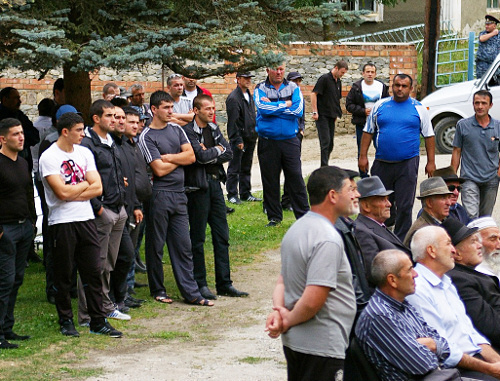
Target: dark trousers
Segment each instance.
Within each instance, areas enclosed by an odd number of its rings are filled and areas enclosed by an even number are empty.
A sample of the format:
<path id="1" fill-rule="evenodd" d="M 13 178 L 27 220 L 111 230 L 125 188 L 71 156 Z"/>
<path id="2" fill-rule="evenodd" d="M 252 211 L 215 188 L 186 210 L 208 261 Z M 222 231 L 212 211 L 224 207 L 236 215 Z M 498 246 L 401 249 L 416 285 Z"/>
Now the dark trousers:
<path id="1" fill-rule="evenodd" d="M 281 200 L 281 204 L 282 208 L 287 208 L 291 206 L 291 205 L 288 186 L 286 182 L 285 180 L 283 191 L 283 194 Z M 300 152 L 301 154 L 301 149 L 303 137 L 303 136 L 299 129 L 299 134 L 298 132 L 297 137 L 300 143 Z"/>
<path id="2" fill-rule="evenodd" d="M 73 286 L 73 278 L 74 268 L 78 268 L 87 304 L 88 312 L 91 319 L 99 319 L 107 317 L 103 308 L 101 272 L 100 248 L 96 225 L 94 220 L 56 224 L 49 227 L 52 239 L 54 268 L 54 282 L 56 290 L 55 300 L 60 322 L 73 319 L 70 291 Z"/>
<path id="3" fill-rule="evenodd" d="M 258 155 L 261 166 L 261 175 L 263 187 L 264 199 L 263 206 L 267 211 L 267 216 L 270 221 L 272 219 L 280 221 L 284 218 L 280 201 L 280 176 L 281 170 L 283 170 L 289 193 L 292 208 L 297 219 L 304 215 L 309 209 L 308 200 L 304 182 L 302 175 L 300 153 L 301 142 L 295 136 L 294 138 L 283 140 L 275 140 L 260 138 L 258 145 Z"/>
<path id="4" fill-rule="evenodd" d="M 231 143 L 231 147 L 233 152 L 233 157 L 228 166 L 226 187 L 228 200 L 232 197 L 237 197 L 239 192 L 240 199 L 247 199 L 251 193 L 251 171 L 253 155 L 257 141 L 248 141 L 244 140 L 244 151 L 239 149 L 236 144 Z"/>
<path id="5" fill-rule="evenodd" d="M 126 223 L 123 229 L 123 233 L 121 239 L 117 258 L 114 269 L 110 274 L 110 284 L 111 290 L 115 303 L 121 303 L 126 299 L 128 288 L 127 281 L 127 277 L 130 271 L 135 258 L 135 250 L 129 231 L 128 223 Z"/>
<path id="6" fill-rule="evenodd" d="M 399 162 L 392 163 L 375 160 L 371 170 L 371 175 L 375 175 L 379 176 L 386 189 L 395 191 L 388 197 L 392 205 L 391 210 L 391 218 L 395 223 L 394 233 L 402 242 L 412 224 L 412 212 L 415 196 L 419 163 L 419 155 L 413 158 Z M 390 226 L 390 221 L 386 221 L 385 225 Z"/>
<path id="7" fill-rule="evenodd" d="M 14 307 L 16 302 L 18 291 L 23 282 L 24 274 L 26 266 L 26 261 L 30 245 L 33 238 L 33 227 L 30 221 L 27 219 L 20 223 L 3 225 L 4 232 L 0 240 L 0 339 L 4 339 L 4 334 L 12 332 L 14 324 Z"/>
<path id="8" fill-rule="evenodd" d="M 335 125 L 336 118 L 327 117 L 320 114 L 316 123 L 316 124 L 320 146 L 321 159 L 320 166 L 327 166 L 328 164 L 330 155 L 333 150 L 334 145 L 334 141 Z"/>
<path id="9" fill-rule="evenodd" d="M 359 159 L 360 151 L 361 140 L 363 132 L 364 124 L 359 124 L 361 125 L 355 125 L 356 131 L 357 151 L 357 156 Z M 360 176 L 361 178 L 365 178 L 368 177 L 368 172 L 361 172 L 360 170 Z"/>
<path id="10" fill-rule="evenodd" d="M 288 381 L 338 381 L 343 379 L 343 374 L 344 360 L 301 353 L 284 346 L 284 352 L 287 363 L 287 367 Z"/>
<path id="11" fill-rule="evenodd" d="M 187 198 L 184 193 L 172 192 L 160 190 L 153 190 L 149 210 L 147 214 L 146 235 L 146 243 L 145 247 L 148 279 L 151 296 L 165 295 L 164 277 L 162 261 L 163 255 L 163 248 L 166 241 L 175 280 L 183 298 L 189 301 L 193 301 L 201 297 L 193 273 L 193 258 L 191 250 L 191 242 L 189 236 L 189 225 L 187 209 Z"/>
<path id="12" fill-rule="evenodd" d="M 207 223 L 210 225 L 214 255 L 214 260 L 217 290 L 223 290 L 231 285 L 229 255 L 229 231 L 226 214 L 226 207 L 223 194 L 219 180 L 208 178 L 208 189 L 188 193 L 188 209 L 194 269 L 194 277 L 199 287 L 207 286 L 204 247 Z"/>

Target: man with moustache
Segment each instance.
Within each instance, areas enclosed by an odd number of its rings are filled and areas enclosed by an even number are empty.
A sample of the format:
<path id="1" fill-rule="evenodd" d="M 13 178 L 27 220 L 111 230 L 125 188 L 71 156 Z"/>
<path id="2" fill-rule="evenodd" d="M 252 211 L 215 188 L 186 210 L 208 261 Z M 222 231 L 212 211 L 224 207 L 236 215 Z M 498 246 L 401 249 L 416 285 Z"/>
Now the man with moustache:
<path id="1" fill-rule="evenodd" d="M 467 226 L 471 228 L 477 227 L 481 238 L 482 248 L 483 260 L 476 268 L 476 270 L 484 274 L 500 278 L 500 230 L 495 220 L 491 217 L 481 217 L 470 222 Z"/>
<path id="2" fill-rule="evenodd" d="M 425 168 L 425 173 L 431 176 L 435 169 L 435 146 L 434 133 L 427 109 L 418 101 L 410 97 L 413 81 L 411 77 L 405 74 L 396 74 L 392 87 L 393 96 L 379 100 L 374 106 L 369 116 L 363 133 L 358 162 L 360 172 L 367 172 L 369 168 L 367 154 L 371 141 L 375 136 L 376 142 L 376 154 L 370 174 L 379 176 L 387 189 L 395 191 L 390 198 L 392 206 L 391 218 L 388 227 L 395 223 L 394 233 L 403 241 L 412 223 L 412 212 L 416 189 L 420 156 L 420 136 L 423 135 L 427 154 L 427 164 Z"/>
<path id="3" fill-rule="evenodd" d="M 390 206 L 389 195 L 394 191 L 387 191 L 382 182 L 378 176 L 372 176 L 360 180 L 357 184 L 360 195 L 360 213 L 355 222 L 355 228 L 354 233 L 361 247 L 366 269 L 365 277 L 369 279 L 371 272 L 371 264 L 376 255 L 382 250 L 395 249 L 402 251 L 410 255 L 410 251 L 399 239 L 395 234 L 386 227 L 384 223 L 390 216 Z"/>
<path id="4" fill-rule="evenodd" d="M 432 225 L 439 226 L 448 216 L 451 203 L 451 198 L 452 192 L 450 191 L 441 177 L 432 177 L 423 181 L 420 185 L 420 195 L 416 197 L 420 199 L 423 207 L 423 211 L 421 215 L 412 225 L 405 238 L 404 243 L 405 246 L 410 247 L 410 242 L 413 235 L 419 229 L 425 226 Z"/>
<path id="5" fill-rule="evenodd" d="M 454 257 L 456 252 L 451 239 L 445 230 L 438 226 L 425 226 L 415 233 L 411 242 L 411 248 L 413 259 L 416 263 L 415 270 L 418 274 L 416 281 L 416 290 L 414 294 L 407 296 L 407 299 L 428 324 L 437 330 L 439 334 L 447 340 L 450 350 L 450 356 L 443 362 L 444 367 L 459 367 L 462 376 L 483 380 L 494 380 L 500 377 L 500 356 L 491 346 L 488 340 L 476 330 L 455 287 L 450 278 L 446 273 L 455 267 Z"/>

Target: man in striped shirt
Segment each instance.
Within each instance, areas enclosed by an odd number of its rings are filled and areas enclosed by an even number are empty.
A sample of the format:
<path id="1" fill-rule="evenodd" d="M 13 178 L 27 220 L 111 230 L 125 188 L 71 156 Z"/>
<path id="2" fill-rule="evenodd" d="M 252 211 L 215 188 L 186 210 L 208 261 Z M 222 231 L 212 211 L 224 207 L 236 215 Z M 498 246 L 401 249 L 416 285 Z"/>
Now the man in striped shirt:
<path id="1" fill-rule="evenodd" d="M 415 292 L 415 283 L 414 278 L 418 277 L 407 254 L 398 250 L 383 250 L 373 260 L 371 274 L 377 288 L 368 305 L 362 313 L 356 326 L 356 337 L 369 361 L 375 366 L 380 377 L 384 381 L 389 380 L 393 381 L 408 380 L 414 377 L 422 376 L 438 368 L 449 357 L 450 351 L 447 341 L 433 328 L 428 325 L 405 298 Z"/>

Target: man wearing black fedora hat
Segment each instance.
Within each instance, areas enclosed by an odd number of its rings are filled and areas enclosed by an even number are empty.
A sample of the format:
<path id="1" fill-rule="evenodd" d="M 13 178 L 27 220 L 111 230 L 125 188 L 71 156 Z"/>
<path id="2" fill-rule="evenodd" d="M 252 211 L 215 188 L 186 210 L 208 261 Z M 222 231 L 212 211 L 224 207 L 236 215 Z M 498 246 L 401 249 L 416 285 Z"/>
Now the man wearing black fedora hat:
<path id="1" fill-rule="evenodd" d="M 500 43 L 497 26 L 499 20 L 493 16 L 489 15 L 485 15 L 485 30 L 479 33 L 479 44 L 476 55 L 476 78 L 480 79 L 484 74 L 488 68 L 493 62 L 499 52 L 499 43 Z"/>
<path id="2" fill-rule="evenodd" d="M 496 348 L 500 348 L 500 326 L 497 321 L 500 321 L 500 289 L 497 277 L 483 274 L 475 270 L 475 267 L 483 261 L 482 250 L 482 246 L 477 227 L 469 228 L 464 225 L 459 221 L 449 218 L 442 225 L 450 236 L 455 247 L 456 253 L 454 257 L 455 261 L 455 268 L 446 273 L 452 280 L 461 298 L 465 305 L 467 313 L 478 331 L 491 341 L 491 344 Z"/>
<path id="3" fill-rule="evenodd" d="M 420 185 L 420 195 L 416 197 L 422 202 L 423 211 L 421 215 L 412 225 L 405 238 L 404 243 L 405 246 L 410 247 L 410 241 L 417 230 L 425 226 L 434 225 L 439 226 L 449 215 L 449 211 L 451 203 L 451 197 L 452 193 L 448 188 L 444 180 L 440 177 L 432 177 L 423 181 Z"/>
<path id="4" fill-rule="evenodd" d="M 390 210 L 391 204 L 388 198 L 393 191 L 387 191 L 382 182 L 378 176 L 374 176 L 362 179 L 357 183 L 360 196 L 360 213 L 355 223 L 355 235 L 361 246 L 368 278 L 371 272 L 371 264 L 375 256 L 382 250 L 395 249 L 402 251 L 410 256 L 410 251 L 403 244 L 397 236 L 385 226 L 384 222 L 390 217 Z"/>

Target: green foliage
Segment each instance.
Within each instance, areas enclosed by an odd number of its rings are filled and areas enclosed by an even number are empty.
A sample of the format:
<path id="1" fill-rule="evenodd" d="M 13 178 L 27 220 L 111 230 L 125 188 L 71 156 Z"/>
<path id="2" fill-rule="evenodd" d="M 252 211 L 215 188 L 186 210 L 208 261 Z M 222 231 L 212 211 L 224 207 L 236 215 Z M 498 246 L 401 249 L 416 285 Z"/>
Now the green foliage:
<path id="1" fill-rule="evenodd" d="M 43 73 L 57 66 L 70 67 L 72 71 L 92 71 L 101 67 L 128 68 L 147 63 L 162 63 L 173 71 L 198 78 L 214 75 L 222 75 L 239 70 L 253 70 L 265 66 L 273 65 L 282 61 L 284 43 L 296 38 L 296 31 L 312 40 L 318 40 L 318 31 L 323 31 L 323 38 L 334 39 L 344 23 L 357 23 L 359 13 L 344 11 L 340 0 L 322 3 L 321 1 L 267 0 L 253 1 L 249 0 L 187 1 L 159 0 L 108 1 L 88 0 L 32 0 L 21 5 L 11 2 L 0 7 L 0 68 L 13 67 L 38 70 Z"/>

